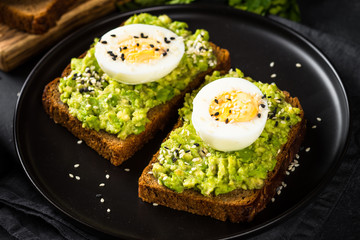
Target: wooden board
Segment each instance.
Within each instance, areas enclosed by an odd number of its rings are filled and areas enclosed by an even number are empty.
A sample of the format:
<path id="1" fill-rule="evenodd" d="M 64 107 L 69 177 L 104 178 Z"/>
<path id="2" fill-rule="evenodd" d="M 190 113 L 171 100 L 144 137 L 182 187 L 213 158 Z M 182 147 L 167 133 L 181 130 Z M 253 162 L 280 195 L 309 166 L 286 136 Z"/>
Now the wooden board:
<path id="1" fill-rule="evenodd" d="M 74 8 L 62 16 L 55 27 L 51 28 L 47 33 L 39 35 L 31 34 L 10 28 L 4 24 L 0 24 L 0 70 L 9 71 L 15 68 L 35 54 L 44 49 L 52 45 L 61 39 L 71 31 L 85 24 L 95 20 L 107 14 L 116 10 L 116 8 L 114 0 L 88 0 L 88 1 Z"/>

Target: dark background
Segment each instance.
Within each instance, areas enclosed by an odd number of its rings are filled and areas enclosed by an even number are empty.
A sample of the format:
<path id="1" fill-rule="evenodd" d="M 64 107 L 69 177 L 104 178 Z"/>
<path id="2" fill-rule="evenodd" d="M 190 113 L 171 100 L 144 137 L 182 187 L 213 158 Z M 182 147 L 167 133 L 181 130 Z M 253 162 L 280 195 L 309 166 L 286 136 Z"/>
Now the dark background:
<path id="1" fill-rule="evenodd" d="M 349 146 L 341 165 L 332 179 L 311 203 L 302 210 L 281 223 L 255 236 L 251 236 L 252 239 L 360 239 L 360 153 L 359 149 L 360 141 L 360 112 L 359 108 L 360 100 L 360 59 L 360 1 L 354 0 L 317 0 L 300 0 L 299 4 L 302 17 L 301 23 L 297 23 L 274 16 L 269 17 L 286 25 L 303 35 L 316 45 L 329 59 L 339 74 L 347 91 L 351 109 L 352 123 Z M 25 79 L 37 62 L 46 53 L 44 51 L 9 73 L 0 72 L 0 235 L 0 239 L 98 239 L 96 233 L 81 229 L 46 201 L 31 184 L 20 165 L 15 151 L 13 135 L 13 117 L 17 98 Z M 198 2 L 216 4 L 226 4 L 226 1 L 216 1 L 196 1 Z M 37 206 L 29 206 L 28 201 L 37 202 Z M 9 200 L 14 199 L 13 204 L 9 204 Z"/>

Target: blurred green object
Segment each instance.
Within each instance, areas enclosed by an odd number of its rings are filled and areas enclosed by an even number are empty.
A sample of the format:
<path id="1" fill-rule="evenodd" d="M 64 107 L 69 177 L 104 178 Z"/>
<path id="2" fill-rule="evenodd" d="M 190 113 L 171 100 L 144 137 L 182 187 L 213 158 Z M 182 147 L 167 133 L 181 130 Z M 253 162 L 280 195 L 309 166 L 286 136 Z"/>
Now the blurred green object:
<path id="1" fill-rule="evenodd" d="M 295 21 L 300 22 L 300 13 L 298 5 L 296 0 L 228 0 L 227 4 L 232 7 L 246 11 L 252 12 L 260 15 L 265 16 L 270 14 L 275 15 Z M 159 5 L 174 4 L 189 4 L 197 0 L 118 0 L 117 5 L 118 9 L 122 12 L 134 10 L 139 8 Z M 223 4 L 227 2 L 224 1 L 218 1 Z M 208 2 L 206 1 L 198 1 L 201 2 Z M 212 3 L 217 2 L 213 0 Z"/>
<path id="2" fill-rule="evenodd" d="M 121 1 L 117 1 L 117 6 L 119 10 L 123 12 L 132 10 L 143 7 L 147 7 L 159 5 L 174 4 L 189 4 L 196 0 L 132 0 L 134 1 L 128 0 L 119 0 Z"/>
<path id="3" fill-rule="evenodd" d="M 228 4 L 232 7 L 246 11 L 252 12 L 260 15 L 265 16 L 269 14 L 275 15 L 295 21 L 300 22 L 300 13 L 298 5 L 296 0 L 229 0 Z"/>

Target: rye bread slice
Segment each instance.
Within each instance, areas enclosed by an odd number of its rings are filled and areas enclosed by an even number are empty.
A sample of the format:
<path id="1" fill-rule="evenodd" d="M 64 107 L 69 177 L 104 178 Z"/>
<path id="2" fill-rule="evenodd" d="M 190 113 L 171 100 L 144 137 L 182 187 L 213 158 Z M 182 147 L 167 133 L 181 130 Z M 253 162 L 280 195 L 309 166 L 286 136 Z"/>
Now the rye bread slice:
<path id="1" fill-rule="evenodd" d="M 280 186 L 285 176 L 285 172 L 295 155 L 299 150 L 300 146 L 305 134 L 306 122 L 303 110 L 297 97 L 290 97 L 289 92 L 284 92 L 286 97 L 286 101 L 290 103 L 293 107 L 297 107 L 301 109 L 300 116 L 302 120 L 290 130 L 287 143 L 282 146 L 281 150 L 277 156 L 277 163 L 273 171 L 269 172 L 264 185 L 261 189 L 255 190 L 244 190 L 240 189 L 229 192 L 229 193 L 211 197 L 205 196 L 193 190 L 186 190 L 181 193 L 178 193 L 164 186 L 160 185 L 155 177 L 151 173 L 153 163 L 157 162 L 158 152 L 153 156 L 151 161 L 143 171 L 139 179 L 139 186 L 138 193 L 140 198 L 145 202 L 154 203 L 178 210 L 180 210 L 200 215 L 209 216 L 222 221 L 230 220 L 232 222 L 238 222 L 251 221 L 257 213 L 264 209 L 276 192 L 277 187 Z M 183 124 L 180 118 L 174 128 L 180 127 Z"/>
<path id="2" fill-rule="evenodd" d="M 61 16 L 72 8 L 86 1 L 86 0 L 16 0 L 0 0 L 0 21 L 11 27 L 30 33 L 35 34 L 42 34 L 48 31 L 51 27 L 55 26 L 57 21 Z"/>
<path id="3" fill-rule="evenodd" d="M 205 75 L 209 74 L 215 70 L 228 71 L 230 68 L 230 54 L 226 49 L 222 49 L 214 44 L 211 44 L 217 59 L 217 66 L 199 74 L 180 94 L 164 104 L 159 105 L 151 109 L 147 115 L 151 122 L 147 123 L 143 132 L 137 135 L 130 135 L 124 140 L 119 139 L 116 135 L 108 133 L 102 130 L 98 131 L 82 127 L 82 123 L 75 117 L 70 114 L 67 105 L 60 100 L 60 94 L 58 90 L 58 86 L 60 78 L 57 78 L 47 84 L 43 92 L 42 101 L 45 110 L 55 122 L 60 124 L 65 127 L 74 135 L 78 138 L 83 140 L 85 143 L 96 151 L 102 156 L 110 161 L 113 165 L 117 166 L 129 158 L 147 142 L 154 137 L 157 132 L 165 127 L 171 118 L 169 116 L 176 116 L 178 107 L 182 104 L 185 94 L 198 87 L 203 82 Z M 68 65 L 62 74 L 62 77 L 69 75 L 71 71 L 70 65 Z M 84 54 L 79 57 L 86 56 Z"/>

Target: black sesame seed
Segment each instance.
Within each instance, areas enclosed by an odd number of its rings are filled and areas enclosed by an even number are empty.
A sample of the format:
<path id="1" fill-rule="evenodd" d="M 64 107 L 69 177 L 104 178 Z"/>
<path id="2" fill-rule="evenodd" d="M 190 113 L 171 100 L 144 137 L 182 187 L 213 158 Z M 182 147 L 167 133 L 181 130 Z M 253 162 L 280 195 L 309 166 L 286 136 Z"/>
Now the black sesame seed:
<path id="1" fill-rule="evenodd" d="M 225 121 L 226 125 L 227 124 L 229 123 L 229 119 L 227 118 Z"/>
<path id="2" fill-rule="evenodd" d="M 175 37 L 170 37 L 170 40 L 175 40 Z"/>
<path id="3" fill-rule="evenodd" d="M 125 46 L 124 45 L 123 50 L 126 50 L 127 48 L 127 46 Z"/>
<path id="4" fill-rule="evenodd" d="M 178 148 L 180 148 L 182 144 L 180 143 L 178 146 Z"/>
<path id="5" fill-rule="evenodd" d="M 119 49 L 120 53 L 122 50 L 122 48 L 120 46 Z"/>
<path id="6" fill-rule="evenodd" d="M 265 108 L 265 104 L 261 104 L 259 105 L 263 108 Z"/>
<path id="7" fill-rule="evenodd" d="M 167 52 L 169 52 L 169 49 L 166 49 Z"/>
<path id="8" fill-rule="evenodd" d="M 191 150 L 186 150 L 185 153 L 189 153 L 190 151 Z"/>
<path id="9" fill-rule="evenodd" d="M 194 143 L 194 145 L 198 147 L 200 144 L 198 143 Z"/>
<path id="10" fill-rule="evenodd" d="M 135 38 L 140 38 L 137 36 L 132 36 Z"/>
<path id="11" fill-rule="evenodd" d="M 226 99 L 229 101 L 231 101 L 231 99 L 229 98 Z"/>
<path id="12" fill-rule="evenodd" d="M 116 35 L 114 34 L 109 35 L 112 37 L 116 37 Z"/>
<path id="13" fill-rule="evenodd" d="M 262 97 L 262 99 L 266 98 L 266 94 L 265 93 Z"/>
<path id="14" fill-rule="evenodd" d="M 149 47 L 154 48 L 154 45 L 152 44 L 149 45 L 151 46 Z"/>
<path id="15" fill-rule="evenodd" d="M 219 114 L 219 112 L 215 112 L 214 115 L 214 116 L 218 116 Z"/>
<path id="16" fill-rule="evenodd" d="M 233 111 L 229 110 L 229 114 L 230 113 Z"/>
<path id="17" fill-rule="evenodd" d="M 169 150 L 169 148 L 165 146 L 164 148 L 168 150 Z"/>
<path id="18" fill-rule="evenodd" d="M 167 55 L 167 52 L 163 52 L 162 55 L 165 56 Z"/>
<path id="19" fill-rule="evenodd" d="M 168 44 L 172 42 L 165 37 L 164 40 L 164 42 Z"/>
<path id="20" fill-rule="evenodd" d="M 107 44 L 107 41 L 103 40 L 105 41 L 101 41 L 102 44 Z"/>
<path id="21" fill-rule="evenodd" d="M 279 126 L 278 125 L 278 121 L 275 122 L 275 127 Z"/>
<path id="22" fill-rule="evenodd" d="M 204 154 L 205 154 L 207 153 L 203 150 L 200 151 Z"/>
<path id="23" fill-rule="evenodd" d="M 145 39 L 149 37 L 147 36 L 146 36 L 142 33 L 140 34 L 141 38 L 145 38 Z"/>
<path id="24" fill-rule="evenodd" d="M 286 118 L 283 116 L 281 116 L 280 119 L 283 120 Z"/>
<path id="25" fill-rule="evenodd" d="M 155 51 L 159 51 L 159 48 L 155 48 Z"/>
<path id="26" fill-rule="evenodd" d="M 173 157 L 172 160 L 174 163 L 178 160 L 177 159 L 176 157 Z"/>
<path id="27" fill-rule="evenodd" d="M 217 121 L 220 119 L 218 118 L 214 119 Z"/>
<path id="28" fill-rule="evenodd" d="M 218 104 L 218 100 L 216 99 L 214 100 L 216 104 Z"/>
<path id="29" fill-rule="evenodd" d="M 138 43 L 135 45 L 139 47 L 139 43 Z"/>
<path id="30" fill-rule="evenodd" d="M 259 118 L 261 118 L 261 113 L 258 113 L 257 116 Z"/>
<path id="31" fill-rule="evenodd" d="M 286 120 L 289 121 L 290 119 L 289 115 L 288 117 L 287 115 Z"/>

